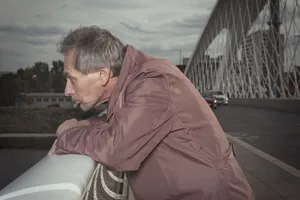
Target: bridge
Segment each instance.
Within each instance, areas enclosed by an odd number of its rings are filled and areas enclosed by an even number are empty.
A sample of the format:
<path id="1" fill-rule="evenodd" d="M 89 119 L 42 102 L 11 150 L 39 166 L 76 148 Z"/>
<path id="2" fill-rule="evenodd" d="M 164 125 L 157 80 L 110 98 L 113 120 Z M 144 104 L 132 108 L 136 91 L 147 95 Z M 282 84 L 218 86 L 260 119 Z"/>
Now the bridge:
<path id="1" fill-rule="evenodd" d="M 300 42 L 300 9 L 299 0 L 217 0 L 203 30 L 200 35 L 186 67 L 184 73 L 201 93 L 206 91 L 217 90 L 221 91 L 229 97 L 228 106 L 219 106 L 214 111 L 226 133 L 228 138 L 234 145 L 237 158 L 253 189 L 257 199 L 300 199 L 300 159 L 297 153 L 300 148 Z M 9 159 L 22 169 L 18 169 L 13 177 L 1 175 L 8 180 L 14 180 L 0 191 L 0 200 L 9 199 L 38 199 L 42 196 L 46 199 L 133 199 L 131 192 L 124 173 L 114 173 L 95 163 L 88 157 L 76 155 L 68 155 L 51 157 L 46 156 L 47 148 L 40 150 L 0 150 L 0 171 L 9 172 L 12 166 L 6 167 L 1 162 Z M 1 146 L 13 139 L 13 135 L 1 134 Z M 51 144 L 56 137 L 49 135 L 37 134 L 28 138 L 48 138 Z"/>

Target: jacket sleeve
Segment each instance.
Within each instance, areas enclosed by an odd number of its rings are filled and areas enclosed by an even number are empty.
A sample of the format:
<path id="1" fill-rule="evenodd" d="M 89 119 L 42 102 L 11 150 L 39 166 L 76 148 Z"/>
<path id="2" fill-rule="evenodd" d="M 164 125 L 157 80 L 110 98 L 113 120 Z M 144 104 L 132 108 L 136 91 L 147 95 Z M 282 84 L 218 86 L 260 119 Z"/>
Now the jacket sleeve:
<path id="1" fill-rule="evenodd" d="M 104 115 L 100 117 L 98 116 L 92 116 L 84 120 L 90 121 L 88 122 L 91 122 L 91 124 L 98 124 L 98 125 L 102 124 L 106 122 L 106 115 Z"/>
<path id="2" fill-rule="evenodd" d="M 133 171 L 139 169 L 141 163 L 170 132 L 174 123 L 172 98 L 166 78 L 162 75 L 153 72 L 141 75 L 130 84 L 126 89 L 125 101 L 122 108 L 116 108 L 111 118 L 108 123 L 103 123 L 99 125 L 95 124 L 91 126 L 72 128 L 62 133 L 58 138 L 55 152 L 56 154 L 67 153 L 71 153 L 88 155 L 96 161 L 116 171 Z"/>

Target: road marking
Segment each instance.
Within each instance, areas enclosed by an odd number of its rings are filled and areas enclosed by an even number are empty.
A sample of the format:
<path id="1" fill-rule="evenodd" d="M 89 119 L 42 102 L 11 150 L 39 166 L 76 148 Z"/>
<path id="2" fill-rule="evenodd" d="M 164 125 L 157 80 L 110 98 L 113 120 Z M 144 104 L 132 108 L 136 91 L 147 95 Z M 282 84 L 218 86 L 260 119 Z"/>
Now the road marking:
<path id="1" fill-rule="evenodd" d="M 226 133 L 225 134 L 228 138 L 236 143 L 252 152 L 268 161 L 282 169 L 286 171 L 299 178 L 300 178 L 300 171 L 293 167 L 283 162 L 260 150 L 245 142 L 237 138 Z"/>
<path id="2" fill-rule="evenodd" d="M 1 138 L 11 138 L 16 137 L 20 138 L 20 137 L 24 138 L 29 137 L 54 137 L 57 135 L 53 133 L 4 133 L 2 134 L 1 132 L 0 137 Z"/>

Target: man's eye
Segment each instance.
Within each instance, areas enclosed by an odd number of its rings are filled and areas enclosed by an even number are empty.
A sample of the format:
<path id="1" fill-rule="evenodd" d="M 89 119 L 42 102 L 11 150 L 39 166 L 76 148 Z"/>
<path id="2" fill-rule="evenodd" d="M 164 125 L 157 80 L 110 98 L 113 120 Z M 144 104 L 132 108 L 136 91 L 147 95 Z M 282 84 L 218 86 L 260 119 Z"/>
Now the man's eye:
<path id="1" fill-rule="evenodd" d="M 72 77 L 70 80 L 73 85 L 74 85 L 75 81 Z"/>
<path id="2" fill-rule="evenodd" d="M 72 83 L 70 84 L 74 84 L 74 80 L 75 79 L 68 77 L 67 76 L 66 81 L 70 81 Z"/>

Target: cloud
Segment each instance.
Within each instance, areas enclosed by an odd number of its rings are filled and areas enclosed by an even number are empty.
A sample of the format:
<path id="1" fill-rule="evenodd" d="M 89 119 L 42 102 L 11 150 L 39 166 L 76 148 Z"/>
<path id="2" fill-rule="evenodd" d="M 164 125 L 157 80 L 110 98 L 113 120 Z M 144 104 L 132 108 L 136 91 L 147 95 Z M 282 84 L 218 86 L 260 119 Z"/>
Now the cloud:
<path id="1" fill-rule="evenodd" d="M 140 1 L 126 0 L 127 1 L 111 0 L 90 0 L 88 1 L 84 0 L 80 0 L 81 4 L 82 4 L 85 6 L 96 7 L 104 9 L 123 9 L 121 10 L 128 9 L 138 9 L 145 8 L 144 4 L 141 4 Z"/>
<path id="2" fill-rule="evenodd" d="M 35 17 L 41 20 L 46 20 L 51 18 L 52 17 L 48 14 L 39 14 L 35 15 Z"/>
<path id="3" fill-rule="evenodd" d="M 200 32 L 205 25 L 207 15 L 203 14 L 196 14 L 187 17 L 175 20 L 172 20 L 166 21 L 159 25 L 155 26 L 150 24 L 146 22 L 136 22 L 138 21 L 122 22 L 120 23 L 125 29 L 131 32 L 136 35 L 138 35 L 144 39 L 149 38 L 157 37 L 161 36 L 162 37 L 169 36 L 173 38 L 171 39 L 175 39 L 173 37 L 184 37 L 183 41 L 184 40 L 186 40 L 191 35 L 195 36 L 200 34 Z M 142 36 L 146 34 L 145 38 Z M 193 39 L 195 39 L 194 36 Z"/>
<path id="4" fill-rule="evenodd" d="M 59 6 L 63 9 L 65 9 L 69 7 L 67 4 L 62 4 Z"/>
<path id="5" fill-rule="evenodd" d="M 31 26 L 20 24 L 10 24 L 8 25 L 0 25 L 0 33 L 4 33 L 13 35 L 26 36 L 46 36 L 61 35 L 65 33 L 67 31 L 66 30 L 58 26 L 51 25 L 45 26 L 37 26 L 39 25 Z"/>
<path id="6" fill-rule="evenodd" d="M 2 48 L 0 50 L 0 55 L 2 58 L 5 57 L 21 57 L 25 55 L 21 52 L 10 49 L 6 49 Z"/>
<path id="7" fill-rule="evenodd" d="M 35 45 L 44 45 L 55 44 L 57 41 L 53 39 L 45 38 L 28 37 L 27 37 L 25 38 L 23 38 L 19 40 L 21 42 L 26 44 Z"/>
<path id="8" fill-rule="evenodd" d="M 205 27 L 206 23 L 206 18 L 209 16 L 203 13 L 201 14 L 196 14 L 186 17 L 178 19 L 163 23 L 159 28 L 161 32 L 162 35 L 169 35 L 173 37 L 180 37 L 184 40 L 186 40 L 190 37 L 192 36 L 195 43 L 196 38 L 200 35 L 200 34 L 203 28 Z"/>
<path id="9" fill-rule="evenodd" d="M 23 1 L 14 0 L 8 0 L 4 1 L 0 1 L 0 33 L 1 49 L 8 50 L 2 58 L 3 65 L 8 69 L 33 65 L 37 61 L 43 61 L 47 62 L 51 65 L 52 60 L 62 59 L 62 56 L 56 52 L 56 44 L 61 38 L 61 36 L 67 34 L 70 29 L 74 29 L 80 26 L 96 25 L 109 30 L 118 37 L 125 43 L 147 52 L 155 56 L 168 58 L 176 64 L 179 60 L 179 48 L 182 52 L 182 56 L 189 57 L 196 44 L 198 38 L 206 24 L 207 19 L 214 5 L 217 0 L 190 0 L 185 2 L 181 0 L 154 0 L 150 1 L 130 0 L 123 1 L 111 0 L 30 0 Z M 265 20 L 259 22 L 262 18 L 258 20 L 256 25 L 261 27 L 261 23 L 266 24 L 268 17 L 266 16 Z M 291 4 L 287 1 L 289 13 L 292 13 Z M 219 46 L 223 43 L 219 43 L 211 46 Z M 297 20 L 295 24 L 300 24 Z M 10 54 L 16 56 L 7 56 Z"/>
<path id="10" fill-rule="evenodd" d="M 192 51 L 191 50 L 191 46 L 192 48 L 195 44 L 194 42 L 184 43 L 173 45 L 171 43 L 165 42 L 161 42 L 163 43 L 147 44 L 141 45 L 139 49 L 143 49 L 142 50 L 152 54 L 162 54 L 162 53 L 167 55 L 174 54 L 179 54 L 177 53 L 181 50 L 183 53 Z"/>
<path id="11" fill-rule="evenodd" d="M 155 31 L 152 29 L 143 28 L 142 26 L 137 24 L 138 23 L 133 24 L 135 23 L 131 23 L 131 24 L 127 22 L 120 22 L 121 25 L 125 28 L 131 32 L 135 33 L 150 34 L 155 34 L 159 32 L 157 31 Z"/>
<path id="12" fill-rule="evenodd" d="M 66 35 L 71 30 L 80 26 L 96 25 L 109 30 L 118 37 L 125 43 L 152 54 L 154 56 L 168 58 L 176 64 L 179 60 L 179 48 L 182 52 L 182 56 L 187 57 L 194 46 L 202 28 L 206 17 L 211 12 L 207 9 L 214 3 L 210 0 L 191 0 L 185 2 L 178 0 L 154 0 L 150 1 L 130 0 L 123 1 L 111 0 L 30 0 L 24 1 L 10 0 L 8 1 L 0 1 L 0 39 L 2 43 L 2 48 L 7 49 L 13 52 L 21 52 L 25 55 L 11 57 L 2 56 L 2 64 L 7 68 L 16 68 L 33 65 L 37 61 L 42 61 L 47 62 L 51 65 L 52 60 L 62 59 L 62 56 L 56 52 L 56 44 L 60 40 L 62 35 Z M 12 10 L 15 12 L 6 12 L 6 10 Z"/>
<path id="13" fill-rule="evenodd" d="M 190 29 L 199 29 L 200 27 L 204 27 L 206 24 L 207 18 L 209 13 L 206 14 L 202 13 L 200 14 L 195 14 L 184 18 L 180 20 L 175 20 L 170 23 L 171 26 L 175 28 Z"/>

